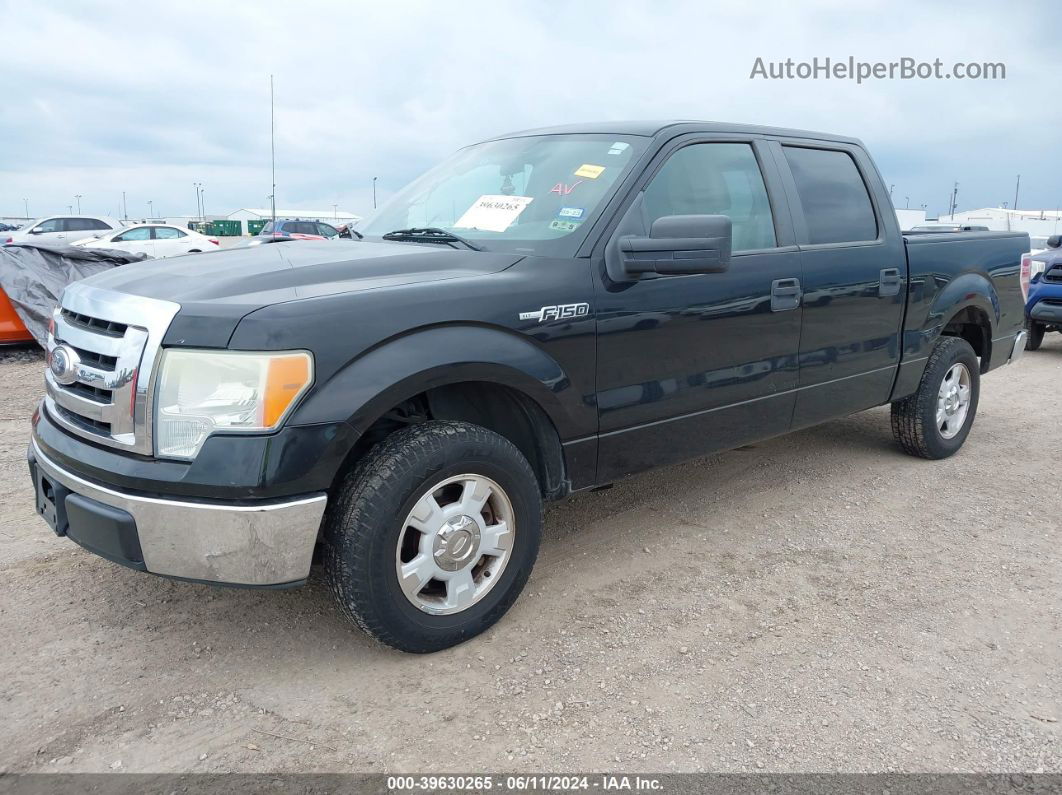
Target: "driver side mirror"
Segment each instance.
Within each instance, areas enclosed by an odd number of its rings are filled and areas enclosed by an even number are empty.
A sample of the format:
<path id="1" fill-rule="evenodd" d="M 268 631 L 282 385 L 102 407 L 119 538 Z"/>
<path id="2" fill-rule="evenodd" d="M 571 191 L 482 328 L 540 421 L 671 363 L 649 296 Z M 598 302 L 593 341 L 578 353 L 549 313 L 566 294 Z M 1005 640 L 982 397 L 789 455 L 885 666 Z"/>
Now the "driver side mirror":
<path id="1" fill-rule="evenodd" d="M 1054 235 L 1047 238 L 1046 244 L 1048 248 L 1056 249 L 1062 247 L 1062 235 Z"/>
<path id="2" fill-rule="evenodd" d="M 28 234 L 37 235 L 42 234 L 43 230 L 36 228 L 28 230 Z"/>
<path id="3" fill-rule="evenodd" d="M 650 273 L 665 275 L 678 275 L 725 272 L 729 266 L 732 244 L 732 222 L 727 215 L 673 215 L 659 218 L 652 224 L 649 237 L 624 236 L 618 240 L 624 273 L 635 276 Z"/>

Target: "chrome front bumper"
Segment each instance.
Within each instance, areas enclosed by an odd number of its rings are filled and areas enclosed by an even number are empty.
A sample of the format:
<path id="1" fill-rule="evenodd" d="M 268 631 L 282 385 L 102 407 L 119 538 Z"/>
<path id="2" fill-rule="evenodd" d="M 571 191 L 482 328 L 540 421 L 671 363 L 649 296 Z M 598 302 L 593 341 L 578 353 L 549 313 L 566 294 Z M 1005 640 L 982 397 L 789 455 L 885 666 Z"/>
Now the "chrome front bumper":
<path id="1" fill-rule="evenodd" d="M 143 558 L 143 568 L 153 574 L 224 584 L 252 586 L 272 586 L 293 584 L 307 579 L 313 551 L 326 504 L 326 494 L 316 494 L 280 503 L 245 505 L 191 502 L 131 495 L 92 483 L 60 467 L 45 455 L 34 440 L 31 444 L 31 457 L 43 475 L 72 493 L 125 512 L 133 518 Z"/>

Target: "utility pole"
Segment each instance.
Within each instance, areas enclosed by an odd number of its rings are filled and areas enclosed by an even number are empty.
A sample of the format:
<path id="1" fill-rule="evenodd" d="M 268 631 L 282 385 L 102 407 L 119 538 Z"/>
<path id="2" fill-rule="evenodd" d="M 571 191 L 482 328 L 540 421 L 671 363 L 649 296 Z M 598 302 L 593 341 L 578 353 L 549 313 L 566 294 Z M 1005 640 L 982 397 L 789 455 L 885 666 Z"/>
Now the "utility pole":
<path id="1" fill-rule="evenodd" d="M 376 188 L 376 184 L 378 177 L 374 176 L 372 180 L 373 200 L 373 208 L 376 209 L 377 207 Z"/>
<path id="2" fill-rule="evenodd" d="M 276 218 L 275 199 L 275 190 L 276 186 L 275 177 L 275 137 L 274 104 L 274 83 L 273 76 L 271 73 L 270 78 L 270 114 L 271 136 L 271 172 L 272 178 L 271 213 L 274 231 L 275 229 Z"/>
<path id="3" fill-rule="evenodd" d="M 82 197 L 81 193 L 74 196 L 74 197 L 77 203 L 77 212 L 79 216 L 81 213 L 80 200 Z"/>
<path id="4" fill-rule="evenodd" d="M 1020 184 L 1020 173 L 1017 176 L 1015 192 L 1015 196 L 1013 206 L 1013 208 L 1016 212 L 1018 209 L 1018 200 Z"/>

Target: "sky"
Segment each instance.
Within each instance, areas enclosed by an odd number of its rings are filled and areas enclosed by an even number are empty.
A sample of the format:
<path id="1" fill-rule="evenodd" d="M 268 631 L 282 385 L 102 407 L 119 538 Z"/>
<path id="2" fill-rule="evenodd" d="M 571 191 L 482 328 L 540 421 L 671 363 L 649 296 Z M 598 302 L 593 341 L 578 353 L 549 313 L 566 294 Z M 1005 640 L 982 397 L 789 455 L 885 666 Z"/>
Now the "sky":
<path id="1" fill-rule="evenodd" d="M 958 210 L 1013 204 L 1017 174 L 1021 175 L 1019 208 L 1056 209 L 1062 202 L 1062 109 L 1058 94 L 1062 63 L 1055 56 L 1062 2 L 860 2 L 853 0 L 782 2 L 645 0 L 384 2 L 182 2 L 151 4 L 0 0 L 0 215 L 42 217 L 78 203 L 84 213 L 120 214 L 123 190 L 130 217 L 154 215 L 195 215 L 196 182 L 202 183 L 207 214 L 268 205 L 270 178 L 270 74 L 274 74 L 277 207 L 372 212 L 374 176 L 380 201 L 462 145 L 510 131 L 584 121 L 678 118 L 774 125 L 850 135 L 864 140 L 900 207 L 926 205 L 931 217 L 946 209 L 956 180 Z M 815 58 L 886 63 L 908 57 L 920 62 L 1005 63 L 1003 80 L 750 79 L 756 62 L 803 61 Z"/>

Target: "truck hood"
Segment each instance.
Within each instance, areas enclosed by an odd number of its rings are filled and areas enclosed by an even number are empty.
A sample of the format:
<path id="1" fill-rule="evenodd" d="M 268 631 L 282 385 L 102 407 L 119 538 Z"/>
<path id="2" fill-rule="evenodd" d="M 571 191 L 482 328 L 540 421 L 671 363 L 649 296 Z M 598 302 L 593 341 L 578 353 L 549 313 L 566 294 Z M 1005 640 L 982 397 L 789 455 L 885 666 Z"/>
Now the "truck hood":
<path id="1" fill-rule="evenodd" d="M 264 307 L 290 301 L 418 283 L 488 275 L 505 269 L 522 259 L 521 255 L 461 250 L 438 244 L 427 245 L 391 242 L 343 241 L 291 241 L 181 256 L 126 265 L 91 277 L 83 282 L 94 287 L 178 303 L 181 307 L 165 338 L 164 344 L 224 348 L 238 322 L 249 313 Z"/>
<path id="2" fill-rule="evenodd" d="M 439 244 L 423 245 L 392 242 L 337 241 L 293 241 L 180 256 L 124 266 L 90 278 L 87 282 L 96 287 L 179 303 L 186 308 L 204 304 L 214 305 L 214 315 L 223 305 L 242 315 L 265 306 L 293 300 L 413 283 L 488 274 L 503 270 L 522 258 L 518 255 L 460 250 Z"/>

